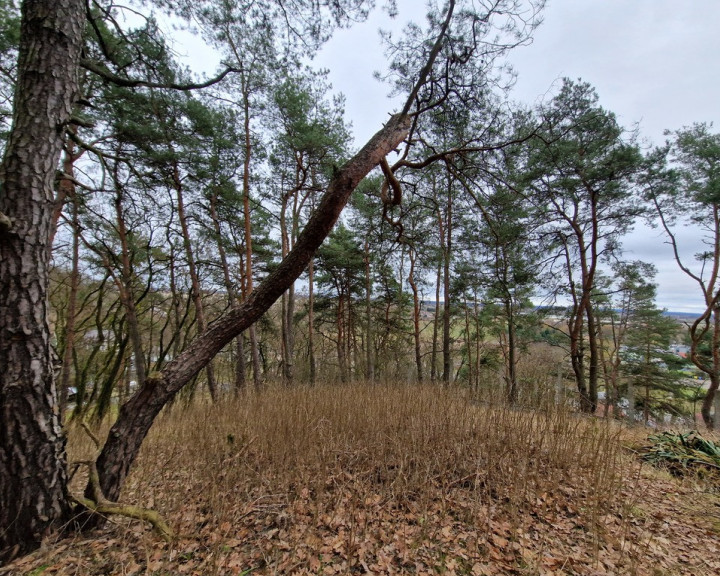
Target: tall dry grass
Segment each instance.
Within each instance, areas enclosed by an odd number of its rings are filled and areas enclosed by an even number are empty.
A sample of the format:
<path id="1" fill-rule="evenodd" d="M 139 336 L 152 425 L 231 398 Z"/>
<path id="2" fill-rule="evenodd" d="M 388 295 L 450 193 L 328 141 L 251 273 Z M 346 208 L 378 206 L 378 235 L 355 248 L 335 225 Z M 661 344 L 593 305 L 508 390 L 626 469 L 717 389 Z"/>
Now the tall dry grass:
<path id="1" fill-rule="evenodd" d="M 183 537 L 215 533 L 218 547 L 227 538 L 293 523 L 294 503 L 311 509 L 312 522 L 306 520 L 309 540 L 322 523 L 345 514 L 351 541 L 360 541 L 374 514 L 409 519 L 416 523 L 445 514 L 476 531 L 489 517 L 520 525 L 538 510 L 571 506 L 590 548 L 596 519 L 605 512 L 621 485 L 619 427 L 600 420 L 584 418 L 546 402 L 540 409 L 518 409 L 481 403 L 463 389 L 424 385 L 381 385 L 353 384 L 287 388 L 275 385 L 212 405 L 197 403 L 188 407 L 177 405 L 160 416 L 147 438 L 126 486 L 122 500 L 158 509 Z M 90 446 L 80 433 L 73 433 L 71 459 L 86 455 Z M 283 550 L 268 551 L 265 563 L 271 566 L 273 555 Z M 244 533 L 237 528 L 244 523 L 250 527 Z"/>
<path id="2" fill-rule="evenodd" d="M 433 386 L 378 386 L 357 384 L 286 388 L 274 387 L 215 405 L 197 405 L 187 408 L 176 407 L 159 418 L 145 444 L 131 480 L 135 494 L 155 501 L 171 514 L 182 507 L 187 494 L 151 496 L 181 480 L 187 490 L 194 490 L 219 514 L 236 486 L 259 493 L 262 489 L 292 497 L 293 492 L 308 487 L 322 494 L 328 482 L 370 485 L 379 495 L 401 501 L 421 501 L 458 486 L 467 487 L 479 502 L 499 501 L 509 508 L 522 506 L 568 483 L 583 487 L 588 506 L 614 492 L 618 478 L 618 428 L 601 421 L 584 419 L 564 409 L 526 410 L 475 404 L 463 390 Z"/>

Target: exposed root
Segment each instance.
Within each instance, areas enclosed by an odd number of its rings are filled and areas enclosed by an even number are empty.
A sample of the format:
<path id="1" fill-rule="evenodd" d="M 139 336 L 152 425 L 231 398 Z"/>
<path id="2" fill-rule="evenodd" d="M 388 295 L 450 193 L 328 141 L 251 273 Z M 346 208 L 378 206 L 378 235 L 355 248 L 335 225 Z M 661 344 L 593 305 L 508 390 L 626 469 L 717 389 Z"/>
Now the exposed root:
<path id="1" fill-rule="evenodd" d="M 172 540 L 173 534 L 167 523 L 157 511 L 111 501 L 104 497 L 100 488 L 99 474 L 97 470 L 96 459 L 74 462 L 71 478 L 80 466 L 87 466 L 89 475 L 88 484 L 93 498 L 71 494 L 70 497 L 79 505 L 90 511 L 105 515 L 118 515 L 140 520 L 151 524 L 158 535 L 166 541 Z M 81 422 L 81 426 L 85 431 L 99 450 L 100 442 L 90 429 L 85 422 Z"/>
<path id="2" fill-rule="evenodd" d="M 152 510 L 130 505 L 125 505 L 108 501 L 95 502 L 90 499 L 74 495 L 70 495 L 76 503 L 93 512 L 105 515 L 118 515 L 140 520 L 150 523 L 159 536 L 169 543 L 173 538 L 173 534 L 169 526 L 158 512 Z"/>

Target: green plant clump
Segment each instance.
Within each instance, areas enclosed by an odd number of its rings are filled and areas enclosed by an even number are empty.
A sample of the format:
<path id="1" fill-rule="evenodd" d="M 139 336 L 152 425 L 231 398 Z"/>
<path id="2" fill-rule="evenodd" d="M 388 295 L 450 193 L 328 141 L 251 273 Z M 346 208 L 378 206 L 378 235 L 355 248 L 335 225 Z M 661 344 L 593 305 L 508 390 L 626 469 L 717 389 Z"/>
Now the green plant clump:
<path id="1" fill-rule="evenodd" d="M 676 475 L 683 475 L 690 471 L 707 470 L 720 471 L 720 447 L 712 441 L 702 437 L 698 431 L 692 431 L 685 433 L 666 431 L 659 434 L 647 437 L 651 444 L 647 447 L 642 456 L 643 460 L 658 466 L 665 466 Z"/>

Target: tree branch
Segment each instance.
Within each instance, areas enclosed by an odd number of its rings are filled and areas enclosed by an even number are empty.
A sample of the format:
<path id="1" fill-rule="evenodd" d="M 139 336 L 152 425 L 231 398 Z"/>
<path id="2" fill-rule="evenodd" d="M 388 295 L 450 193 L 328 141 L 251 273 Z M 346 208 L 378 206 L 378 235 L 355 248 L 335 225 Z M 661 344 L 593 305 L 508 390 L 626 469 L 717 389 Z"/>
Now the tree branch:
<path id="1" fill-rule="evenodd" d="M 104 66 L 100 62 L 88 59 L 82 59 L 80 63 L 83 68 L 118 86 L 131 88 L 136 87 L 143 87 L 186 91 L 206 88 L 222 81 L 230 72 L 239 72 L 239 69 L 232 67 L 228 67 L 217 76 L 202 83 L 190 83 L 184 84 L 151 82 L 147 80 L 124 78 L 114 73 Z"/>
<path id="2" fill-rule="evenodd" d="M 402 110 L 401 115 L 404 116 L 408 114 L 422 87 L 430 73 L 439 53 L 442 48 L 449 25 L 452 18 L 455 6 L 455 0 L 450 0 L 446 17 L 443 23 L 441 30 L 436 39 L 427 61 L 422 69 L 416 82 Z"/>

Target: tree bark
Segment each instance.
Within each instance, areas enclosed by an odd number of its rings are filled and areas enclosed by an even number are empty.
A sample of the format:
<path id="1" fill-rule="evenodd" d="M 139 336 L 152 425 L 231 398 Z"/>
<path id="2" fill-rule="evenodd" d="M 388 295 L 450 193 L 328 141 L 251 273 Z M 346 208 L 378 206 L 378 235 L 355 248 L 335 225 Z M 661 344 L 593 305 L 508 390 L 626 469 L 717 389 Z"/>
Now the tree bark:
<path id="1" fill-rule="evenodd" d="M 316 383 L 316 365 L 315 356 L 314 333 L 314 258 L 311 258 L 308 265 L 308 352 L 309 374 L 309 381 L 313 387 Z"/>
<path id="2" fill-rule="evenodd" d="M 250 119 L 250 95 L 247 85 L 247 79 L 243 77 L 243 84 L 244 136 L 244 146 L 245 156 L 243 166 L 243 207 L 245 238 L 245 282 L 246 290 L 243 296 L 248 297 L 253 292 L 252 242 L 252 233 L 250 203 L 250 170 L 252 149 Z M 261 367 L 258 343 L 254 323 L 248 326 L 253 372 L 253 381 L 256 388 L 261 386 Z"/>
<path id="3" fill-rule="evenodd" d="M 431 382 L 437 381 L 438 373 L 437 363 L 439 330 L 440 312 L 440 290 L 442 278 L 442 258 L 439 258 L 437 263 L 435 291 L 435 309 L 433 319 L 433 330 L 431 356 L 431 373 L 430 378 Z M 439 237 L 442 238 L 442 231 Z"/>
<path id="4" fill-rule="evenodd" d="M 446 209 L 445 235 L 441 239 L 442 243 L 443 265 L 443 284 L 444 294 L 443 317 L 443 372 L 442 379 L 445 384 L 449 384 L 452 380 L 451 349 L 450 283 L 450 268 L 452 252 L 452 183 L 448 180 L 448 195 Z"/>
<path id="5" fill-rule="evenodd" d="M 70 199 L 72 206 L 71 226 L 73 231 L 70 281 L 63 344 L 62 363 L 59 386 L 58 398 L 61 424 L 64 420 L 68 401 L 68 392 L 71 380 L 72 366 L 76 332 L 76 311 L 80 277 L 79 268 L 79 256 L 80 230 L 78 218 L 78 202 L 74 183 L 68 179 L 62 179 L 59 184 L 59 196 Z M 68 144 L 63 164 L 65 173 L 73 176 L 73 146 Z M 52 225 L 56 230 L 55 214 L 53 214 Z M 57 209 L 57 200 L 54 208 Z"/>
<path id="6" fill-rule="evenodd" d="M 123 482 L 155 418 L 165 404 L 234 337 L 258 320 L 306 268 L 315 252 L 330 232 L 356 186 L 383 158 L 403 141 L 409 131 L 410 117 L 396 115 L 351 159 L 335 171 L 328 188 L 293 249 L 237 309 L 230 310 L 210 326 L 207 331 L 197 338 L 159 373 L 151 374 L 135 395 L 123 406 L 98 459 L 101 488 L 108 499 L 117 500 Z"/>
<path id="7" fill-rule="evenodd" d="M 370 243 L 368 238 L 366 238 L 364 246 L 365 306 L 365 354 L 366 376 L 367 382 L 372 383 L 375 381 L 374 349 L 373 343 L 372 308 L 372 281 L 370 263 Z"/>
<path id="8" fill-rule="evenodd" d="M 344 292 L 341 291 L 338 296 L 338 301 L 336 315 L 336 346 L 339 370 L 340 377 L 340 381 L 345 384 L 348 381 L 347 370 L 347 364 L 345 338 L 345 305 L 344 307 L 345 297 Z"/>
<path id="9" fill-rule="evenodd" d="M 124 195 L 122 185 L 117 176 L 117 164 L 114 173 L 114 182 L 116 189 L 116 194 L 114 202 L 117 220 L 117 232 L 121 248 L 120 258 L 121 262 L 120 279 L 112 271 L 112 267 L 107 254 L 101 254 L 117 286 L 121 302 L 126 311 L 126 316 L 130 338 L 132 344 L 136 378 L 139 385 L 143 384 L 146 378 L 146 361 L 137 311 L 134 286 L 135 279 L 128 241 L 128 232 L 125 220 L 124 207 Z"/>
<path id="10" fill-rule="evenodd" d="M 65 442 L 60 423 L 52 361 L 47 296 L 51 220 L 54 202 L 53 182 L 62 147 L 63 133 L 78 93 L 77 72 L 82 43 L 85 2 L 80 0 L 26 1 L 22 5 L 21 36 L 12 128 L 0 169 L 0 213 L 7 217 L 10 225 L 0 225 L 0 404 L 0 561 L 36 548 L 44 536 L 66 520 L 70 507 L 67 491 Z"/>
<path id="11" fill-rule="evenodd" d="M 201 333 L 205 331 L 207 324 L 202 296 L 201 286 L 193 249 L 187 214 L 185 208 L 182 182 L 177 161 L 173 161 L 172 184 L 176 194 L 178 217 L 181 227 L 183 246 L 187 261 L 187 267 L 191 282 L 191 292 L 196 315 L 198 332 Z M 209 393 L 213 402 L 217 401 L 217 394 L 213 363 L 209 362 L 206 367 L 207 384 Z"/>
<path id="12" fill-rule="evenodd" d="M 281 329 L 282 377 L 285 385 L 291 385 L 294 378 L 294 344 L 293 333 L 294 299 L 294 281 L 281 299 Z M 288 201 L 294 197 L 293 222 L 294 227 L 297 216 L 297 187 L 288 194 L 284 194 L 281 200 L 280 217 L 281 245 L 282 257 L 286 257 L 291 248 L 291 242 L 294 242 L 294 237 L 291 241 L 291 232 L 288 231 L 287 219 Z"/>
<path id="13" fill-rule="evenodd" d="M 410 268 L 408 276 L 408 282 L 411 288 L 413 297 L 413 330 L 415 357 L 416 373 L 417 383 L 423 383 L 423 373 L 421 343 L 420 316 L 421 308 L 420 303 L 419 292 L 415 278 L 415 267 L 417 258 L 416 249 L 411 245 L 409 248 Z"/>
<path id="14" fill-rule="evenodd" d="M 216 237 L 219 257 L 223 274 L 223 278 L 229 301 L 231 307 L 236 309 L 239 305 L 239 299 L 233 283 L 231 279 L 230 269 L 225 248 L 222 241 L 222 231 L 219 218 L 217 211 L 217 191 L 214 189 L 210 196 L 210 214 L 213 226 L 213 231 Z M 246 387 L 245 376 L 244 345 L 242 334 L 238 334 L 235 339 L 235 351 L 236 357 L 234 374 L 235 378 L 234 388 L 236 395 Z"/>
<path id="15" fill-rule="evenodd" d="M 508 324 L 507 333 L 507 354 L 506 363 L 507 399 L 510 404 L 517 404 L 519 397 L 519 393 L 517 377 L 517 338 L 515 310 L 512 295 L 506 293 L 504 304 L 505 308 L 506 320 Z"/>
<path id="16" fill-rule="evenodd" d="M 588 398 L 590 405 L 590 411 L 593 413 L 597 410 L 598 400 L 599 359 L 598 332 L 601 328 L 598 324 L 592 304 L 589 299 L 586 304 L 586 312 L 588 332 L 589 365 L 588 370 Z"/>

